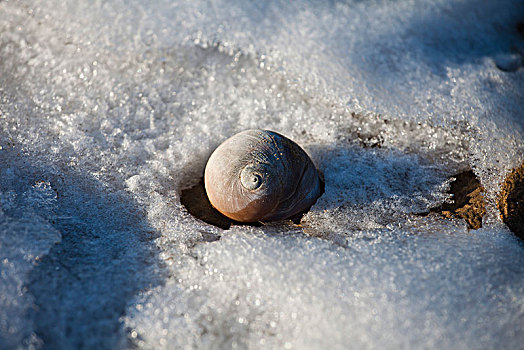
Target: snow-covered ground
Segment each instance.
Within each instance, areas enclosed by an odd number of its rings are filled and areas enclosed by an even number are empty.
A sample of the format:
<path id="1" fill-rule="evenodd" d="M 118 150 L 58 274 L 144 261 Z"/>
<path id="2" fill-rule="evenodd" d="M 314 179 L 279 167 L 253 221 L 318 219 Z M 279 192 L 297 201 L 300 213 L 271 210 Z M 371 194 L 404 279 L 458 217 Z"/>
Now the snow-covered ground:
<path id="1" fill-rule="evenodd" d="M 0 0 L 0 348 L 288 348 L 309 349 L 332 348 L 520 348 L 524 341 L 524 244 L 501 222 L 495 202 L 503 177 L 524 159 L 524 40 L 516 28 L 524 19 L 524 2 L 515 0 L 281 1 L 150 1 Z M 226 231 L 193 218 L 180 202 L 180 191 L 198 182 L 209 154 L 226 138 L 247 128 L 273 129 L 293 139 L 307 150 L 326 178 L 326 191 L 298 225 L 279 223 L 259 227 L 235 226 Z M 469 231 L 464 221 L 417 215 L 446 201 L 451 176 L 471 167 L 486 189 L 487 211 L 482 229 Z"/>

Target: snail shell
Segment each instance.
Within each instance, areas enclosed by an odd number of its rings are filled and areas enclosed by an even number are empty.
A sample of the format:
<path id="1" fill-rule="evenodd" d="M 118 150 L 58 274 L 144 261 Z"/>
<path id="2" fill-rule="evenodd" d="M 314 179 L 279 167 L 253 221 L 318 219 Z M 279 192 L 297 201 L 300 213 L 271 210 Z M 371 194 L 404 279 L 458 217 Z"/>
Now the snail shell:
<path id="1" fill-rule="evenodd" d="M 204 177 L 206 191 L 212 206 L 224 215 L 234 220 L 241 222 L 272 221 L 286 219 L 307 209 L 314 204 L 321 193 L 321 181 L 317 170 L 309 157 L 302 148 L 289 139 L 275 132 L 264 130 L 247 130 L 231 137 L 221 144 L 211 155 L 206 165 Z"/>

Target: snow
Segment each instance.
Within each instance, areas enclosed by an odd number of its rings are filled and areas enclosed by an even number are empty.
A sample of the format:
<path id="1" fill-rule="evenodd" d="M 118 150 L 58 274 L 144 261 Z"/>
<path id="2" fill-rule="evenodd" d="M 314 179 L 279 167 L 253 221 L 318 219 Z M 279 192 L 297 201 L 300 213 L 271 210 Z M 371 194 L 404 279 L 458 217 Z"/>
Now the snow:
<path id="1" fill-rule="evenodd" d="M 54 1 L 0 1 L 0 348 L 313 348 L 518 348 L 524 339 L 524 258 L 522 242 L 501 223 L 495 201 L 503 177 L 522 162 L 524 151 L 524 41 L 515 28 L 524 13 L 523 4 L 512 1 L 482 2 L 449 0 L 257 2 L 253 1 Z M 326 192 L 304 217 L 300 226 L 281 222 L 260 227 L 236 226 L 224 231 L 190 215 L 180 202 L 180 191 L 198 182 L 208 157 L 220 142 L 237 132 L 254 128 L 272 129 L 289 137 L 306 149 L 326 178 Z M 448 199 L 449 177 L 471 167 L 486 189 L 487 211 L 483 228 L 469 231 L 464 221 L 418 215 Z"/>

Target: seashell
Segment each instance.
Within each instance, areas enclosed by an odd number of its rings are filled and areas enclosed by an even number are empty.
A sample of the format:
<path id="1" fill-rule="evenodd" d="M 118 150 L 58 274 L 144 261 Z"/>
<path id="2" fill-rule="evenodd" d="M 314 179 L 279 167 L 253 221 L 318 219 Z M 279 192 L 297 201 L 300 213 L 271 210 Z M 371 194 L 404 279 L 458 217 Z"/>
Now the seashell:
<path id="1" fill-rule="evenodd" d="M 310 158 L 301 147 L 289 139 L 275 132 L 264 130 L 248 130 L 237 134 L 224 141 L 210 156 L 205 169 L 204 179 L 206 192 L 213 207 L 227 217 L 240 222 L 275 221 L 289 218 L 306 210 L 313 205 L 321 194 L 321 180 L 318 172 Z"/>

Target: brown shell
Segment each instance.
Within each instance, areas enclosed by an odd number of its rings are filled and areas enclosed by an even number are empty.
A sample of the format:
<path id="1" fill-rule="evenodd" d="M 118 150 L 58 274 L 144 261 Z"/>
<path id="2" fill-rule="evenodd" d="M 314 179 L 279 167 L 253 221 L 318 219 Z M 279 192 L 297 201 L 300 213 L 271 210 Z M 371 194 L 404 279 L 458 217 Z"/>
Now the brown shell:
<path id="1" fill-rule="evenodd" d="M 317 170 L 309 157 L 300 146 L 287 138 L 275 132 L 264 130 L 248 130 L 237 134 L 228 139 L 217 148 L 210 157 L 206 166 L 204 177 L 206 192 L 211 203 L 219 212 L 234 220 L 242 222 L 272 221 L 286 219 L 304 211 L 314 204 L 321 193 L 321 181 Z"/>

